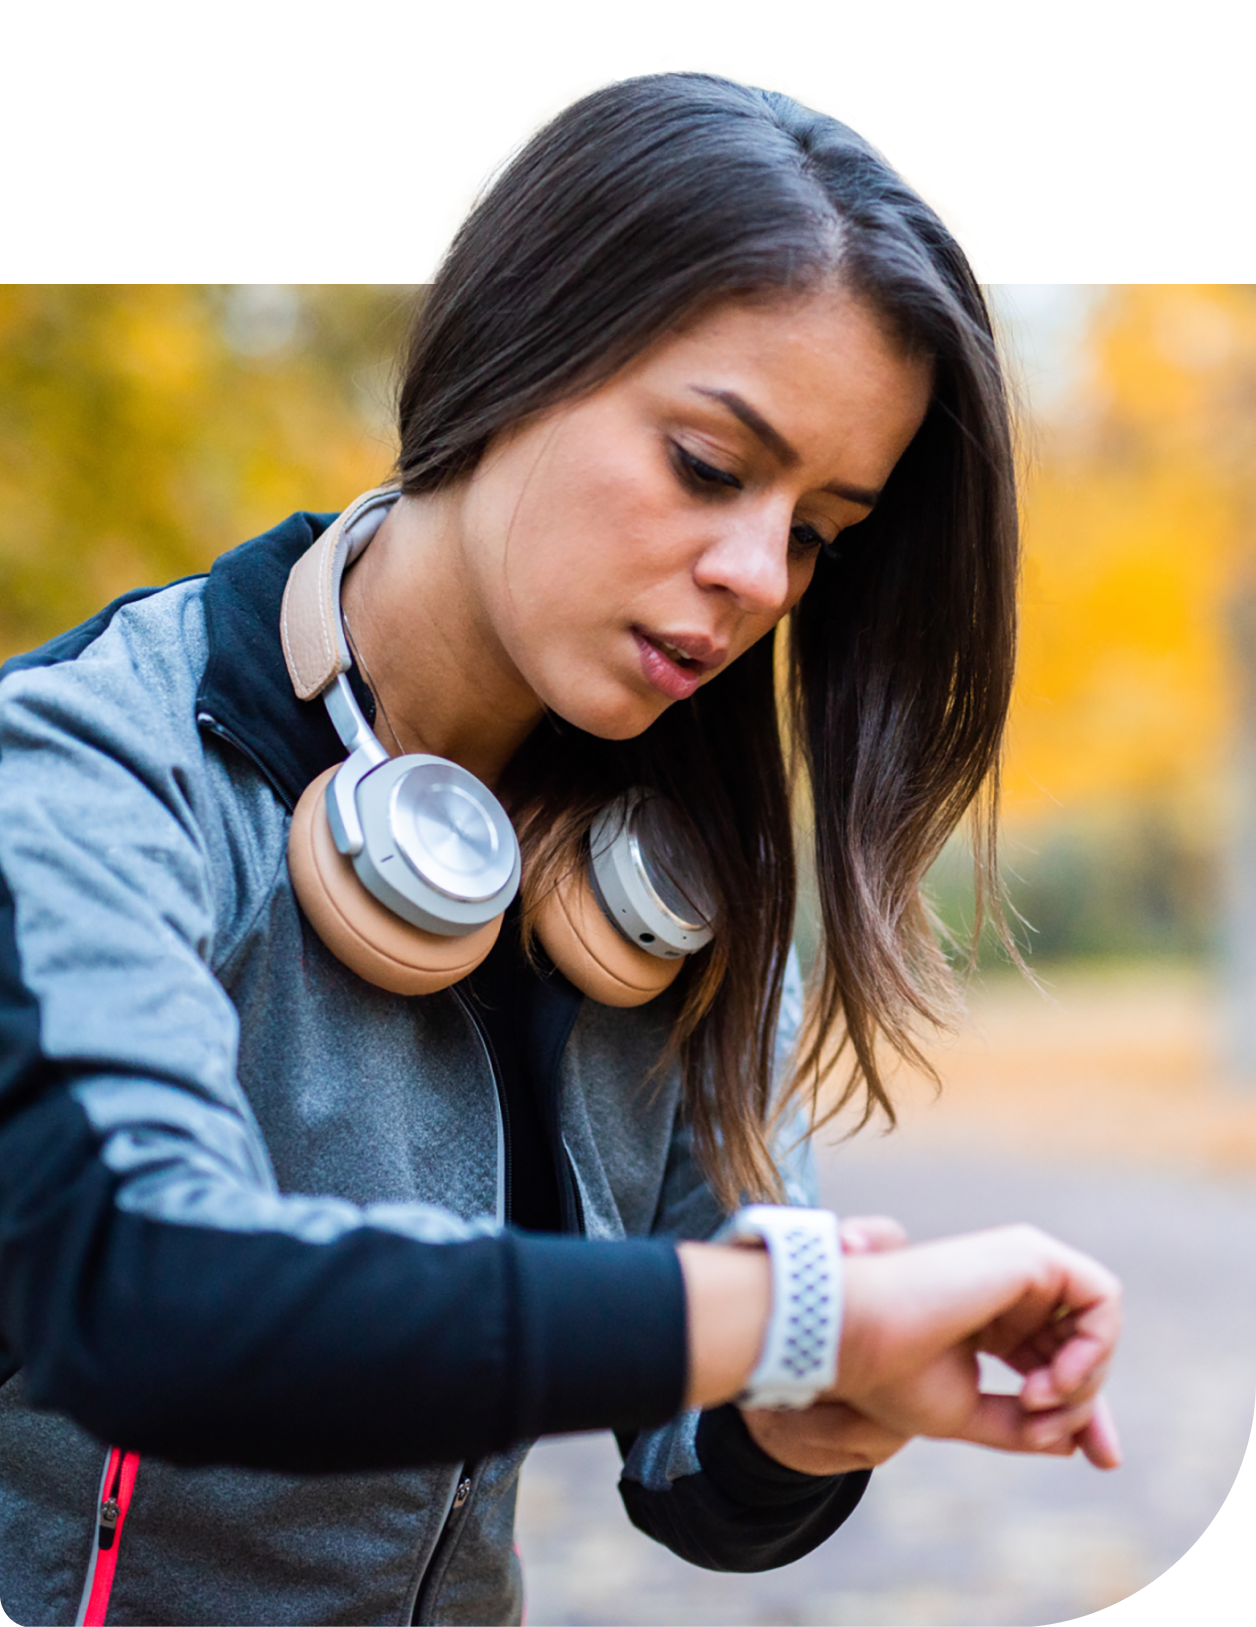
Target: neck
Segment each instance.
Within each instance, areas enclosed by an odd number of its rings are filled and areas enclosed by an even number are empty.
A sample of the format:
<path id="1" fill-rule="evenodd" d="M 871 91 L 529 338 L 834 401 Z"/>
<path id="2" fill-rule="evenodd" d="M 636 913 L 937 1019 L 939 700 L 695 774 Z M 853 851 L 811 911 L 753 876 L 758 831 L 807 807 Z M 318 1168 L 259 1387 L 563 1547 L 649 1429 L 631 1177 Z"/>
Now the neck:
<path id="1" fill-rule="evenodd" d="M 378 704 L 377 733 L 392 752 L 424 752 L 455 760 L 491 788 L 541 716 L 542 707 L 506 655 L 486 614 L 467 567 L 456 491 L 399 500 L 389 512 L 369 546 L 344 578 L 342 600 L 348 630 L 363 672 Z"/>

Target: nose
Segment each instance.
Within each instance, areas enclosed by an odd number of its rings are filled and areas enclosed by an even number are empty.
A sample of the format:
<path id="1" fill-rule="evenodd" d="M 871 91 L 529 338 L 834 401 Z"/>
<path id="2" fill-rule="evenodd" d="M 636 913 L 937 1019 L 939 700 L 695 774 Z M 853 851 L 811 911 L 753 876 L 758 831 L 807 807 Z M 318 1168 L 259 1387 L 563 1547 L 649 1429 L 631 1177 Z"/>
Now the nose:
<path id="1" fill-rule="evenodd" d="M 729 513 L 721 530 L 699 557 L 694 574 L 699 587 L 723 589 L 731 594 L 741 610 L 751 614 L 777 615 L 785 610 L 790 596 L 789 546 L 792 511 L 784 512 L 776 505 L 764 504 L 751 511 L 745 508 L 736 517 Z"/>

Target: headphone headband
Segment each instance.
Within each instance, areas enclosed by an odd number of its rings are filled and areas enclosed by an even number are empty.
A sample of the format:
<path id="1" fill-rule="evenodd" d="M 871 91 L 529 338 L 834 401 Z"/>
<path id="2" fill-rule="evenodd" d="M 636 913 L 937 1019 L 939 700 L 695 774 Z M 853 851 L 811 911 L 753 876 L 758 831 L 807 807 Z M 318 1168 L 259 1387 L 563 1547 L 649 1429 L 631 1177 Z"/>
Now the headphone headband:
<path id="1" fill-rule="evenodd" d="M 293 566 L 284 592 L 281 615 L 281 640 L 290 680 L 299 699 L 308 701 L 323 693 L 337 677 L 349 671 L 352 659 L 343 629 L 340 605 L 341 582 L 345 569 L 359 557 L 402 492 L 397 486 L 382 486 L 366 493 L 346 509 Z"/>

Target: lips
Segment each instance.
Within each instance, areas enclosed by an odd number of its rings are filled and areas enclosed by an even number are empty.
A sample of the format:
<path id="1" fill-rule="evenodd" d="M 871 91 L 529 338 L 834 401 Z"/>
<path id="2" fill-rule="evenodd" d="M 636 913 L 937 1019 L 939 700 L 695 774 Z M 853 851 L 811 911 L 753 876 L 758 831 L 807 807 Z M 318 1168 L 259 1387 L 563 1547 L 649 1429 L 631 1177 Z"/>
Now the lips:
<path id="1" fill-rule="evenodd" d="M 696 691 L 704 675 L 722 664 L 728 652 L 703 635 L 664 635 L 635 626 L 632 630 L 640 656 L 643 674 L 651 685 L 673 700 L 686 699 Z"/>

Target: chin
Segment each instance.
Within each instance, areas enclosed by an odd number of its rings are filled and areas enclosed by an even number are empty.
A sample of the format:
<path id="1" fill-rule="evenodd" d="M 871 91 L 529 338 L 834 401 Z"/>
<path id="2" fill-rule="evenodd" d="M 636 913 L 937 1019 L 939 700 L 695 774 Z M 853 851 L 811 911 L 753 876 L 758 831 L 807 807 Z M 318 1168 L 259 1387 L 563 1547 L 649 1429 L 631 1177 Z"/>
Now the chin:
<path id="1" fill-rule="evenodd" d="M 633 739 L 645 732 L 671 704 L 660 696 L 657 702 L 643 701 L 639 696 L 603 706 L 591 706 L 586 696 L 582 702 L 578 701 L 566 706 L 560 701 L 548 703 L 547 710 L 575 728 L 601 739 L 615 741 Z"/>

